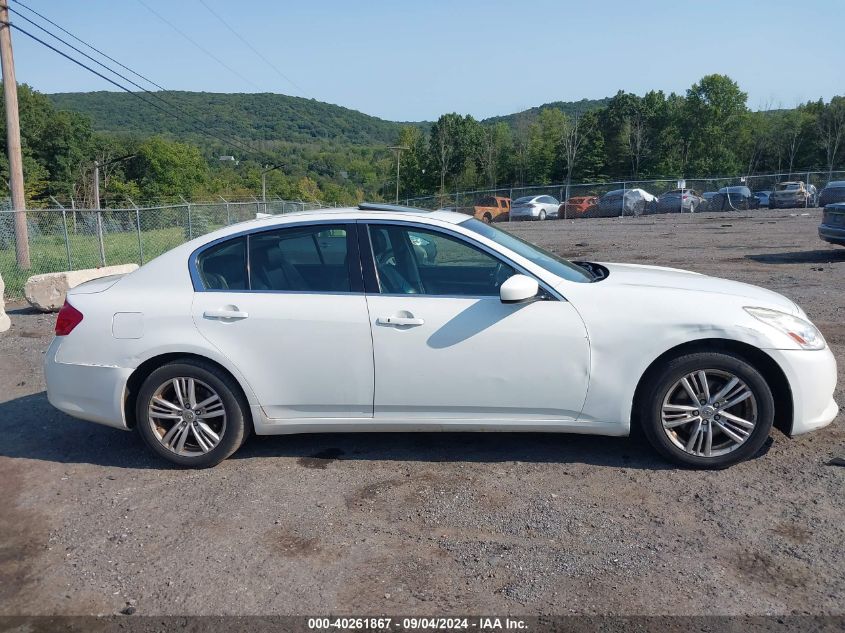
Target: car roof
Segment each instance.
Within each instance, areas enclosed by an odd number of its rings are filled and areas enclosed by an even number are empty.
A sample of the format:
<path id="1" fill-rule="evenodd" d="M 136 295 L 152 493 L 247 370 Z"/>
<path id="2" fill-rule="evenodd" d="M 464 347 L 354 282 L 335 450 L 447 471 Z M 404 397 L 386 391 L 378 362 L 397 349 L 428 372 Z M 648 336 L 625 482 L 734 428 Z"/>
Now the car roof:
<path id="1" fill-rule="evenodd" d="M 227 226 L 198 238 L 202 241 L 208 241 L 257 229 L 274 227 L 304 221 L 322 222 L 329 221 L 348 221 L 378 219 L 383 220 L 401 220 L 412 221 L 416 219 L 430 219 L 451 224 L 458 224 L 468 220 L 472 217 L 461 213 L 440 210 L 434 211 L 396 205 L 373 203 L 363 203 L 358 207 L 329 208 L 301 211 L 259 217 Z"/>

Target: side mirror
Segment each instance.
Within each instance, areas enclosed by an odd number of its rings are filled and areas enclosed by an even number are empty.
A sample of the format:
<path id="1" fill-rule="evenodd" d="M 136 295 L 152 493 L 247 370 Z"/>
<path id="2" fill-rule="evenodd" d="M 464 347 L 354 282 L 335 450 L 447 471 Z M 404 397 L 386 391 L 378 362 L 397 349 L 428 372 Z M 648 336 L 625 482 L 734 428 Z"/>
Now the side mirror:
<path id="1" fill-rule="evenodd" d="M 500 287 L 500 298 L 503 303 L 525 303 L 534 300 L 539 291 L 539 286 L 537 280 L 519 273 L 508 278 Z"/>

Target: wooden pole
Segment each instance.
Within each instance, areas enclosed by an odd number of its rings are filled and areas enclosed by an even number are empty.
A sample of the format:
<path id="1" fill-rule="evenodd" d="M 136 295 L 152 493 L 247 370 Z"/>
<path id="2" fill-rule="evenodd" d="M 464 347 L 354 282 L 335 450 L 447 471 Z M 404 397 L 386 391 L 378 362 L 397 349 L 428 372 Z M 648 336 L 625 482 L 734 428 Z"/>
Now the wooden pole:
<path id="1" fill-rule="evenodd" d="M 8 0 L 0 0 L 0 62 L 4 92 L 7 139 L 7 147 L 10 175 L 9 179 L 14 215 L 14 225 L 16 245 L 16 257 L 18 268 L 26 270 L 31 268 L 22 165 L 21 144 L 17 91 L 11 37 L 11 28 L 9 24 Z"/>

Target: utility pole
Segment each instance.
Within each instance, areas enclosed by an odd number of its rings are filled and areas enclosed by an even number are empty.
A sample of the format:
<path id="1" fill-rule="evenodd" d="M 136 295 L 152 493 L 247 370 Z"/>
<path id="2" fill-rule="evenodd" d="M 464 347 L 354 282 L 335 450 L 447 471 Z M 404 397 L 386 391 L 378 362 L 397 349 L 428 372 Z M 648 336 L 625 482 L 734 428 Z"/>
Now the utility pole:
<path id="1" fill-rule="evenodd" d="M 399 202 L 399 184 L 400 162 L 401 152 L 405 150 L 409 150 L 410 148 L 406 146 L 391 146 L 387 149 L 389 149 L 396 152 L 397 161 L 396 166 L 396 197 L 395 201 L 397 205 Z"/>
<path id="2" fill-rule="evenodd" d="M 267 213 L 266 192 L 266 175 L 270 172 L 281 168 L 285 165 L 265 165 L 263 171 L 261 172 L 262 186 L 262 201 L 264 208 L 264 212 Z"/>
<path id="3" fill-rule="evenodd" d="M 17 90 L 11 39 L 11 28 L 9 22 L 8 0 L 0 0 L 0 61 L 4 91 L 7 139 L 7 147 L 10 175 L 9 182 L 14 213 L 14 224 L 16 247 L 16 259 L 18 267 L 25 270 L 31 268 L 22 166 L 21 143 Z"/>

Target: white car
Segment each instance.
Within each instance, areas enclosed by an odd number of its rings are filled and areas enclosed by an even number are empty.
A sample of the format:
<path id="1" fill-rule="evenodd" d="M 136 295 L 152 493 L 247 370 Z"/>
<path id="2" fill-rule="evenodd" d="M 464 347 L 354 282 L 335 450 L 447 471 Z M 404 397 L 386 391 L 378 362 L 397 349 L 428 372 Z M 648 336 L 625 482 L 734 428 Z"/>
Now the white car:
<path id="1" fill-rule="evenodd" d="M 127 276 L 100 279 L 72 288 L 56 322 L 56 336 L 46 355 L 45 368 L 49 402 L 70 415 L 122 429 L 137 429 L 149 446 L 161 456 L 181 466 L 211 466 L 233 454 L 248 435 L 362 431 L 508 431 L 563 432 L 624 436 L 637 423 L 660 454 L 693 467 L 721 468 L 755 455 L 775 425 L 791 436 L 826 426 L 837 415 L 835 359 L 822 336 L 793 301 L 762 288 L 675 269 L 625 264 L 571 263 L 467 215 L 364 204 L 359 209 L 324 210 L 255 220 L 221 229 L 171 250 Z"/>
<path id="2" fill-rule="evenodd" d="M 559 215 L 560 202 L 552 196 L 544 195 L 538 195 L 519 198 L 513 201 L 510 211 L 510 219 L 514 221 L 525 220 L 537 220 L 541 221 L 551 218 L 557 218 Z"/>

